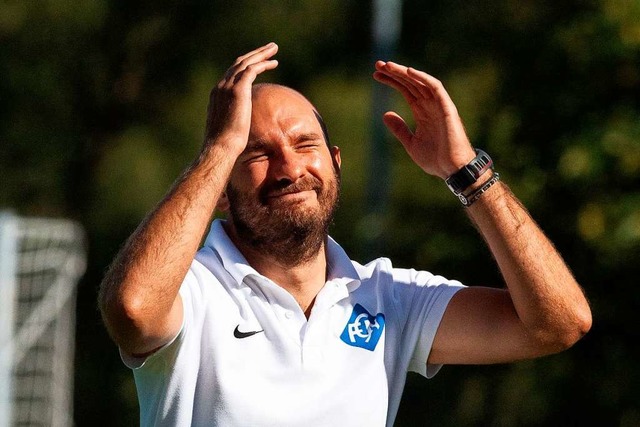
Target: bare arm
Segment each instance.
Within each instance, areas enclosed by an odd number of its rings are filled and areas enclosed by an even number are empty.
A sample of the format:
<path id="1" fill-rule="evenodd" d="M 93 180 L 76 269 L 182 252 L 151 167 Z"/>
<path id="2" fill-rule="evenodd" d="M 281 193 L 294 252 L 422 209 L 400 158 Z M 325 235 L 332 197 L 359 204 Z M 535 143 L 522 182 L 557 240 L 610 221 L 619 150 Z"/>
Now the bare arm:
<path id="1" fill-rule="evenodd" d="M 277 61 L 269 59 L 277 52 L 276 44 L 269 44 L 238 58 L 212 92 L 208 110 L 205 140 L 200 155 L 177 181 L 167 195 L 145 219 L 130 237 L 111 265 L 101 284 L 99 303 L 102 314 L 110 334 L 121 349 L 130 354 L 139 355 L 149 354 L 166 343 L 177 334 L 182 322 L 182 303 L 178 292 L 225 187 L 236 160 L 246 146 L 249 134 L 251 114 L 251 87 L 257 75 L 277 66 Z"/>
<path id="2" fill-rule="evenodd" d="M 468 213 L 487 243 L 501 270 L 508 289 L 472 287 L 459 291 L 449 303 L 435 338 L 428 362 L 439 364 L 466 363 L 498 363 L 539 356 L 559 351 L 572 345 L 589 330 L 591 323 L 590 309 L 582 291 L 557 251 L 518 201 L 504 184 L 499 183 L 490 188 L 478 201 L 468 208 Z M 412 131 L 401 117 L 391 111 L 384 115 L 385 124 L 401 142 L 411 157 L 425 172 L 445 179 L 465 165 L 475 157 L 456 108 L 441 83 L 430 75 L 395 63 L 378 61 L 373 78 L 398 90 L 408 102 L 416 121 L 416 129 Z"/>
<path id="3" fill-rule="evenodd" d="M 589 330 L 591 323 L 590 309 L 582 291 L 556 249 L 505 185 L 499 184 L 486 193 L 468 209 L 468 213 L 485 239 L 498 264 L 507 286 L 507 290 L 473 287 L 462 290 L 453 298 L 442 321 L 430 359 L 431 363 L 496 363 L 535 357 L 557 352 L 570 347 Z"/>

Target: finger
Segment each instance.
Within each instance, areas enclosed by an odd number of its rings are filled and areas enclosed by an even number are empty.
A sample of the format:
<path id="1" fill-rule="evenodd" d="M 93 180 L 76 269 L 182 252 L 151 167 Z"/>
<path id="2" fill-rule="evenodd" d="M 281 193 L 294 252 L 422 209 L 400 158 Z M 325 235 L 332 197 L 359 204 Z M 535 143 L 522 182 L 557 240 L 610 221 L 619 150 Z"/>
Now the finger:
<path id="1" fill-rule="evenodd" d="M 423 96 L 420 92 L 410 84 L 398 77 L 381 71 L 376 71 L 374 74 L 374 78 L 379 81 L 393 87 L 398 90 L 404 93 L 405 92 L 411 96 L 405 96 L 409 102 L 418 98 L 422 98 Z"/>
<path id="2" fill-rule="evenodd" d="M 224 80 L 234 82 L 236 74 L 243 71 L 248 65 L 269 59 L 278 52 L 278 45 L 274 43 L 269 44 L 264 46 L 238 58 L 236 60 L 232 66 L 227 71 L 223 79 Z"/>
<path id="3" fill-rule="evenodd" d="M 409 68 L 399 64 L 391 62 L 387 62 L 381 71 L 394 78 L 400 81 L 412 91 L 416 97 L 428 97 L 432 96 L 432 91 L 421 80 L 409 75 L 408 72 Z"/>
<path id="4" fill-rule="evenodd" d="M 375 68 L 378 70 L 382 70 L 384 67 L 386 63 L 386 61 L 377 60 L 375 64 Z"/>
<path id="5" fill-rule="evenodd" d="M 408 146 L 413 138 L 413 134 L 404 120 L 397 113 L 393 112 L 388 112 L 383 115 L 383 121 L 386 126 L 392 133 L 404 146 Z"/>
<path id="6" fill-rule="evenodd" d="M 241 81 L 246 81 L 246 79 L 242 79 L 243 76 L 254 76 L 250 79 L 252 83 L 258 75 L 267 70 L 275 69 L 279 64 L 277 60 L 264 60 L 259 62 L 249 64 L 242 69 L 236 71 L 221 81 L 221 86 L 227 89 L 232 89 L 234 85 Z"/>
<path id="7" fill-rule="evenodd" d="M 448 103 L 453 103 L 450 97 L 441 81 L 430 75 L 426 73 L 416 69 L 409 67 L 407 70 L 407 75 L 413 78 L 422 82 L 432 93 L 435 97 Z"/>
<path id="8" fill-rule="evenodd" d="M 376 61 L 376 68 L 377 72 L 382 73 L 406 87 L 406 89 L 412 93 L 415 98 L 423 97 L 424 96 L 420 90 L 411 79 L 407 78 L 406 73 L 403 69 L 403 66 L 390 62 Z"/>
<path id="9" fill-rule="evenodd" d="M 412 67 L 407 67 L 406 71 L 408 75 L 418 80 L 423 84 L 434 89 L 438 89 L 439 87 L 443 87 L 441 81 L 432 76 L 425 72 L 416 69 Z"/>
<path id="10" fill-rule="evenodd" d="M 265 71 L 275 69 L 278 65 L 278 60 L 268 60 L 249 65 L 242 71 L 237 74 L 234 78 L 234 84 L 247 84 L 251 85 L 255 80 L 257 76 Z"/>
<path id="11" fill-rule="evenodd" d="M 238 63 L 237 66 L 239 69 L 243 69 L 247 66 L 254 63 L 258 62 L 263 61 L 270 58 L 278 52 L 278 46 L 274 43 L 267 47 L 253 54 L 248 56 Z"/>
<path id="12" fill-rule="evenodd" d="M 253 55 L 258 54 L 265 51 L 277 46 L 273 41 L 269 43 L 245 54 L 240 56 L 234 61 L 233 65 L 236 65 L 240 63 L 244 60 L 252 56 Z"/>
<path id="13" fill-rule="evenodd" d="M 390 62 L 386 64 L 386 68 L 392 73 L 402 79 L 409 84 L 411 84 L 420 89 L 425 96 L 430 95 L 441 100 L 446 100 L 451 101 L 441 81 L 430 75 L 429 74 L 411 67 L 407 67 L 394 63 Z"/>
<path id="14" fill-rule="evenodd" d="M 446 113 L 454 116 L 458 115 L 458 111 L 452 99 L 446 90 L 442 82 L 434 77 L 426 73 L 410 67 L 407 71 L 409 76 L 419 79 L 425 83 L 426 87 L 430 88 L 434 98 L 442 107 Z"/>
<path id="15" fill-rule="evenodd" d="M 412 103 L 415 101 L 416 97 L 406 86 L 397 80 L 379 71 L 375 71 L 373 75 L 374 79 L 378 81 L 391 87 L 400 92 L 407 102 Z"/>

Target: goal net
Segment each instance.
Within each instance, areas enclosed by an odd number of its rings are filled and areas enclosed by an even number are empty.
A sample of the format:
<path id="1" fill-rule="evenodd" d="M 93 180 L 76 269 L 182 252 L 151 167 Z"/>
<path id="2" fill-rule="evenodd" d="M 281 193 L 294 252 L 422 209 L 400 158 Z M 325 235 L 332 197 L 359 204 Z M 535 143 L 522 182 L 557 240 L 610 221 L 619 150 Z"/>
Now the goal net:
<path id="1" fill-rule="evenodd" d="M 76 285 L 85 268 L 86 261 L 84 232 L 78 224 L 69 220 L 19 217 L 7 212 L 0 213 L 0 426 L 69 426 L 73 424 L 73 360 L 74 352 Z"/>

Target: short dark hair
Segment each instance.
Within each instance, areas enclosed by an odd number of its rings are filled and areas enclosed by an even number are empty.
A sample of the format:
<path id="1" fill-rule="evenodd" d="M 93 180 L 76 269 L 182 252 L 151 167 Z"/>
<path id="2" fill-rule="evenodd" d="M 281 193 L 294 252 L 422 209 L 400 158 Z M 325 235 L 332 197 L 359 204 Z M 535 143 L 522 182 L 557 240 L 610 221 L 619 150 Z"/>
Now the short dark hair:
<path id="1" fill-rule="evenodd" d="M 315 107 L 314 108 L 314 114 L 320 125 L 325 139 L 325 141 L 328 147 L 331 148 L 331 145 L 328 132 L 324 121 L 322 117 L 319 113 Z"/>

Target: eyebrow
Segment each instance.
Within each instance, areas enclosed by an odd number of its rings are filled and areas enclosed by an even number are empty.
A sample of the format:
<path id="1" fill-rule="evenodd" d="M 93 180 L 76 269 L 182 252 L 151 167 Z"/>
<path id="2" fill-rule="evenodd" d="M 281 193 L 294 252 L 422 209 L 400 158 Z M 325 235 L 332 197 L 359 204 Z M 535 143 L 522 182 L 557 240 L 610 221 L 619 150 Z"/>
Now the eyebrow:
<path id="1" fill-rule="evenodd" d="M 261 139 L 257 139 L 253 140 L 249 140 L 246 147 L 245 148 L 244 152 L 256 151 L 264 149 L 268 145 L 266 141 Z"/>
<path id="2" fill-rule="evenodd" d="M 311 133 L 304 133 L 299 135 L 295 138 L 296 142 L 300 141 L 311 140 L 323 139 L 322 136 L 314 132 L 309 132 Z"/>

